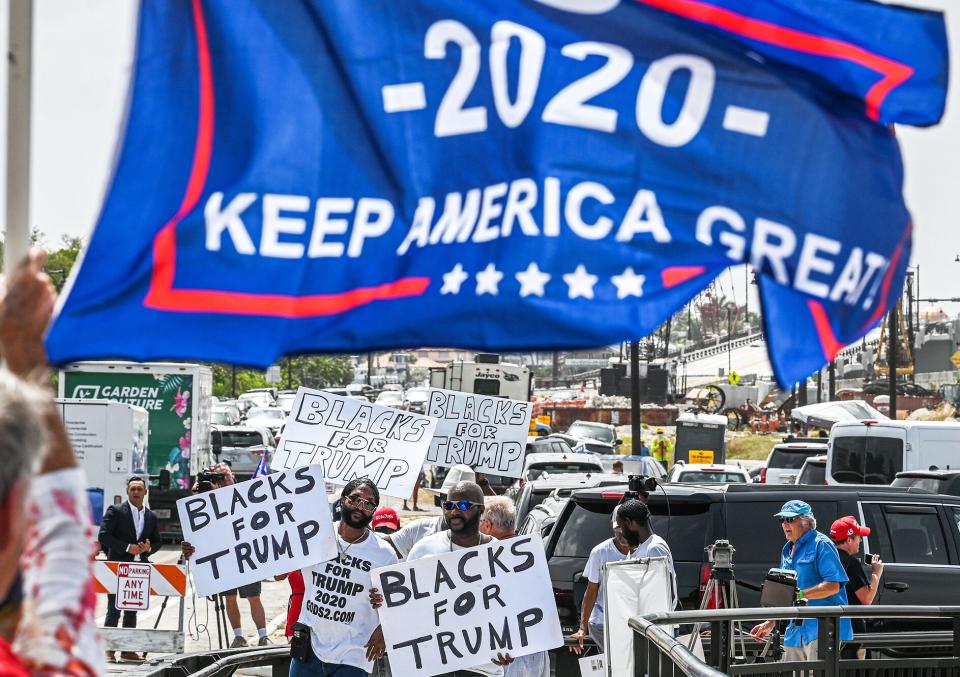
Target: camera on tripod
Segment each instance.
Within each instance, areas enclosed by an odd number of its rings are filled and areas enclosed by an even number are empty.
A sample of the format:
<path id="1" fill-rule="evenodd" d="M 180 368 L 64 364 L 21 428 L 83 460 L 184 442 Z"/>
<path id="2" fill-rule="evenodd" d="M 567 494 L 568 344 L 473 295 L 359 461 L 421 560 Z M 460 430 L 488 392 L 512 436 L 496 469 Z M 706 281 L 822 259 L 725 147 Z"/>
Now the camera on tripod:
<path id="1" fill-rule="evenodd" d="M 655 478 L 642 475 L 628 475 L 628 490 L 624 493 L 623 501 L 634 499 L 642 500 L 657 488 L 658 483 Z"/>
<path id="2" fill-rule="evenodd" d="M 733 556 L 736 550 L 728 540 L 721 539 L 706 547 L 707 561 L 713 570 L 721 569 L 733 569 Z"/>

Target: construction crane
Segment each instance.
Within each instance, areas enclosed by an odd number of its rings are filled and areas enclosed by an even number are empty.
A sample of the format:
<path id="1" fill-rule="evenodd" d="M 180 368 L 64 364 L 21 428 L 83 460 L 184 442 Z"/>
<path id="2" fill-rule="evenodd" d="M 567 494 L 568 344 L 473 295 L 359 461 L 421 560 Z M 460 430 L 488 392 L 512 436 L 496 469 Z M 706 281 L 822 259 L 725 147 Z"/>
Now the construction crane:
<path id="1" fill-rule="evenodd" d="M 891 331 L 890 322 L 891 315 L 896 315 L 897 323 L 893 329 L 897 340 L 898 347 L 896 355 L 895 375 L 912 375 L 914 371 L 913 354 L 901 301 L 896 308 L 897 312 L 888 314 L 882 323 L 877 357 L 874 368 L 876 374 L 882 376 L 890 376 L 889 343 L 886 332 Z"/>

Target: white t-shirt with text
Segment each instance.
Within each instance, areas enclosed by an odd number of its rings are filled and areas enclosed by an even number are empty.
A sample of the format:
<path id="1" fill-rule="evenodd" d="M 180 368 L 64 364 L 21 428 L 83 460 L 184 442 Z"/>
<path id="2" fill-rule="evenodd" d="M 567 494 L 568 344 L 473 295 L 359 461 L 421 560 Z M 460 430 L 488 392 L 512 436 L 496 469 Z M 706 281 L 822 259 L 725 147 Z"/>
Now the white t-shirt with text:
<path id="1" fill-rule="evenodd" d="M 311 630 L 311 644 L 314 654 L 325 663 L 354 666 L 370 672 L 374 664 L 366 660 L 364 646 L 379 623 L 379 616 L 369 602 L 370 573 L 372 569 L 397 563 L 398 559 L 390 545 L 375 537 L 370 530 L 363 540 L 352 544 L 337 536 L 339 557 L 302 570 L 306 590 L 298 622 L 308 625 Z M 340 523 L 335 523 L 335 531 Z"/>

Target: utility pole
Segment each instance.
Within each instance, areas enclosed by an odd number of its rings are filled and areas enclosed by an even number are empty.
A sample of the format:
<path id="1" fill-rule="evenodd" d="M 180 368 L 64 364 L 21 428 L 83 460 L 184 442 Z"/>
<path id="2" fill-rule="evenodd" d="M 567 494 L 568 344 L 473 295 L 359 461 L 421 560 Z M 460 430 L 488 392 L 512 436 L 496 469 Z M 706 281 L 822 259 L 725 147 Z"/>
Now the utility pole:
<path id="1" fill-rule="evenodd" d="M 895 420 L 897 416 L 897 367 L 899 360 L 898 352 L 899 348 L 899 331 L 898 304 L 894 304 L 891 309 L 888 318 L 889 335 L 888 352 L 887 360 L 889 369 L 889 397 L 890 417 Z"/>
<path id="2" fill-rule="evenodd" d="M 236 400 L 237 394 L 236 365 L 231 365 L 231 397 Z"/>
<path id="3" fill-rule="evenodd" d="M 559 351 L 552 351 L 552 386 L 555 387 L 557 386 L 559 378 Z"/>
<path id="4" fill-rule="evenodd" d="M 371 384 L 371 374 L 373 367 L 373 354 L 368 352 L 367 357 L 367 366 L 365 382 L 367 386 Z"/>
<path id="5" fill-rule="evenodd" d="M 7 126 L 7 140 L 6 219 L 4 245 L 4 270 L 9 275 L 26 256 L 29 246 L 30 159 L 32 35 L 33 0 L 10 0 L 9 5 L 8 23 L 9 45 L 8 49 Z"/>
<path id="6" fill-rule="evenodd" d="M 639 456 L 641 452 L 642 440 L 642 430 L 640 414 L 640 395 L 639 374 L 640 368 L 639 351 L 640 345 L 639 341 L 632 341 L 630 344 L 630 362 L 631 378 L 630 382 L 631 394 L 631 407 L 632 455 Z"/>
<path id="7" fill-rule="evenodd" d="M 831 361 L 828 366 L 828 383 L 829 385 L 828 396 L 829 401 L 835 401 L 836 397 L 836 376 L 835 371 L 836 365 L 835 361 Z"/>

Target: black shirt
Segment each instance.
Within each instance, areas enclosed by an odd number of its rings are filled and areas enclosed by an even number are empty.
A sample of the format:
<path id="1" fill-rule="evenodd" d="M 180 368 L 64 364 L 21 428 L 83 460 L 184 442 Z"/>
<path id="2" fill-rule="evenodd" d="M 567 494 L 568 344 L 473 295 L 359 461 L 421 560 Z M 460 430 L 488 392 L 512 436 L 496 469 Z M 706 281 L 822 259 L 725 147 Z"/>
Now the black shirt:
<path id="1" fill-rule="evenodd" d="M 840 557 L 841 564 L 848 578 L 846 586 L 846 592 L 849 605 L 860 605 L 861 603 L 855 592 L 868 585 L 869 587 L 869 582 L 864 572 L 861 561 L 841 549 L 838 549 Z"/>
<path id="2" fill-rule="evenodd" d="M 864 573 L 861 561 L 843 550 L 838 548 L 841 564 L 848 578 L 846 586 L 846 592 L 848 601 L 848 605 L 863 605 L 855 592 L 866 586 L 869 586 L 869 581 Z M 865 632 L 866 628 L 864 619 L 856 619 L 852 619 L 854 633 L 860 633 Z"/>

